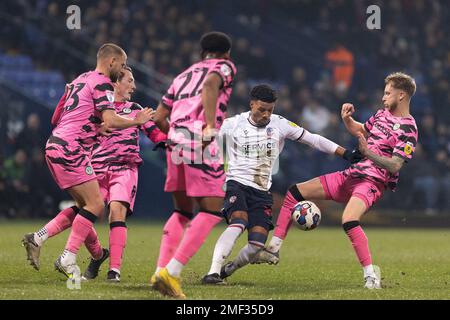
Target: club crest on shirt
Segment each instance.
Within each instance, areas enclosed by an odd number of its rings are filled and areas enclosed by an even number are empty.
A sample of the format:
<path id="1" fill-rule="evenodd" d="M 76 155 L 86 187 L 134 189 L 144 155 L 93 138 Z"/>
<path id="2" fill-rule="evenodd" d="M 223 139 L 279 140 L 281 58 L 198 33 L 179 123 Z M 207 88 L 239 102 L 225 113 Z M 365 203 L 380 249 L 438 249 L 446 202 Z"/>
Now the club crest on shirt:
<path id="1" fill-rule="evenodd" d="M 111 91 L 105 91 L 106 96 L 109 102 L 113 103 L 114 101 L 114 93 Z"/>
<path id="2" fill-rule="evenodd" d="M 272 136 L 274 131 L 273 128 L 269 127 L 267 127 L 266 130 L 267 136 L 270 137 Z"/>
<path id="3" fill-rule="evenodd" d="M 87 175 L 91 175 L 93 174 L 93 170 L 92 166 L 87 166 L 85 169 L 85 171 Z"/>
<path id="4" fill-rule="evenodd" d="M 225 64 L 222 64 L 220 68 L 221 72 L 226 76 L 229 76 L 231 74 L 231 70 L 229 66 Z"/>
<path id="5" fill-rule="evenodd" d="M 133 111 L 129 108 L 125 108 L 121 111 L 125 114 L 129 114 Z"/>
<path id="6" fill-rule="evenodd" d="M 413 151 L 413 148 L 414 146 L 412 142 L 407 142 L 404 148 L 404 152 L 406 155 L 410 155 Z"/>
<path id="7" fill-rule="evenodd" d="M 393 130 L 395 131 L 399 129 L 401 125 L 399 124 L 401 123 L 395 123 L 393 126 Z"/>

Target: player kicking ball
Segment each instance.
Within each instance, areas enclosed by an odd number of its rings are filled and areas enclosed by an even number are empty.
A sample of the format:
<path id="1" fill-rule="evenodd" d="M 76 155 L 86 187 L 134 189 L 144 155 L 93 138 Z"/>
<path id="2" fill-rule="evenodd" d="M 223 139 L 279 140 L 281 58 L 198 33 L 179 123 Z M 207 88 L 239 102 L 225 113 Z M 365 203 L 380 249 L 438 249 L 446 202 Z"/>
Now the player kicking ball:
<path id="1" fill-rule="evenodd" d="M 267 248 L 261 251 L 255 259 L 255 263 L 264 263 L 275 264 L 279 263 L 279 251 L 291 224 L 291 213 L 296 203 L 305 200 L 332 200 L 346 204 L 342 217 L 342 226 L 351 242 L 363 270 L 365 288 L 372 289 L 381 289 L 380 277 L 373 266 L 367 238 L 360 224 L 360 219 L 370 208 L 377 201 L 381 198 L 386 189 L 395 190 L 399 177 L 399 172 L 405 162 L 411 159 L 417 142 L 418 136 L 417 126 L 413 117 L 410 113 L 410 101 L 416 90 L 416 84 L 412 77 L 403 73 L 397 72 L 386 76 L 384 94 L 382 100 L 384 108 L 379 110 L 363 124 L 356 121 L 351 117 L 356 110 L 352 104 L 347 103 L 342 106 L 341 116 L 348 131 L 359 139 L 359 150 L 364 156 L 363 160 L 343 171 L 327 174 L 302 183 L 291 186 L 287 193 L 277 221 L 273 236 Z"/>
<path id="2" fill-rule="evenodd" d="M 111 252 L 110 265 L 110 271 L 116 271 L 112 274 L 108 273 L 108 280 L 119 281 L 121 259 L 126 238 L 125 214 L 131 212 L 133 205 L 137 182 L 137 167 L 142 161 L 139 156 L 138 131 L 141 123 L 137 123 L 128 129 L 114 131 L 107 137 L 97 137 L 93 146 L 94 150 L 91 162 L 93 172 L 100 183 L 101 197 L 109 203 L 111 227 L 110 236 L 110 248 Z M 38 271 L 40 266 L 39 256 L 41 247 L 47 239 L 56 235 L 70 227 L 80 211 L 81 204 L 77 201 L 77 205 L 61 211 L 57 216 L 38 231 L 24 236 L 23 243 L 27 252 L 27 257 L 33 267 Z M 115 77 L 117 81 L 110 86 L 114 91 L 114 98 L 116 102 L 113 105 L 115 111 L 121 117 L 121 121 L 130 121 L 135 118 L 142 108 L 137 104 L 128 101 L 135 89 L 134 80 L 130 70 L 127 66 Z M 84 243 L 92 257 L 89 265 L 83 276 L 87 279 L 92 279 L 96 277 L 101 264 L 109 257 L 109 250 L 101 247 L 95 229 L 92 227 Z M 150 120 L 141 127 L 153 141 L 164 138 Z M 60 121 L 67 99 L 63 97 L 52 119 L 52 123 L 55 127 Z"/>
<path id="3" fill-rule="evenodd" d="M 229 225 L 217 241 L 214 251 L 211 267 L 207 275 L 202 278 L 202 284 L 222 284 L 224 279 L 253 260 L 256 254 L 263 249 L 269 232 L 273 228 L 272 219 L 272 196 L 269 191 L 272 183 L 272 171 L 284 146 L 285 139 L 293 140 L 310 146 L 325 153 L 338 155 L 353 163 L 358 161 L 362 158 L 357 150 L 352 152 L 321 136 L 310 132 L 280 116 L 273 113 L 277 97 L 276 92 L 267 85 L 257 85 L 250 91 L 250 111 L 242 113 L 231 118 L 226 119 L 218 135 L 226 139 L 228 166 L 226 174 L 226 192 L 223 213 Z M 248 232 L 248 244 L 242 249 L 234 260 L 224 265 L 233 248 L 236 241 L 247 228 Z"/>

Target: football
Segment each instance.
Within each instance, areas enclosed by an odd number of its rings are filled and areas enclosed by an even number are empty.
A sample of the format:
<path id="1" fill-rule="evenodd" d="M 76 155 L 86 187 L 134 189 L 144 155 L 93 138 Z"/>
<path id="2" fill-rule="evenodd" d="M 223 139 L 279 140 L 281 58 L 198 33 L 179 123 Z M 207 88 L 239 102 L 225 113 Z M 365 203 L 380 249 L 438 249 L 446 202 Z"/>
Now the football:
<path id="1" fill-rule="evenodd" d="M 292 219 L 297 227 L 302 230 L 307 231 L 315 229 L 319 224 L 321 220 L 321 212 L 319 208 L 318 208 L 316 204 L 310 201 L 301 201 L 295 205 L 292 214 Z"/>

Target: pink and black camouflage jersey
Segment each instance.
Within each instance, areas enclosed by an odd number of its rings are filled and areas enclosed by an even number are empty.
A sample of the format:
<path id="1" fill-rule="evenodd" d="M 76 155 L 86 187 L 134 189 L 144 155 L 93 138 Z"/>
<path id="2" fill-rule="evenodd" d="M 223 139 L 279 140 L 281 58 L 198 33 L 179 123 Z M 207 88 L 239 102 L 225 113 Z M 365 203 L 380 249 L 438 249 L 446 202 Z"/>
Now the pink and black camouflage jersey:
<path id="1" fill-rule="evenodd" d="M 110 136 L 103 136 L 99 138 L 99 142 L 94 144 L 91 162 L 95 173 L 101 173 L 107 170 L 116 171 L 123 171 L 140 165 L 142 160 L 139 154 L 140 149 L 139 144 L 139 129 L 153 142 L 157 143 L 167 139 L 167 135 L 163 133 L 158 129 L 153 121 L 149 121 L 140 127 L 136 126 L 120 130 L 114 130 Z M 115 102 L 114 104 L 116 113 L 123 117 L 134 119 L 138 111 L 143 110 L 139 104 L 132 102 Z"/>
<path id="2" fill-rule="evenodd" d="M 88 181 L 95 178 L 90 162 L 93 144 L 97 141 L 98 129 L 102 121 L 101 113 L 106 110 L 114 110 L 113 99 L 114 101 L 113 87 L 110 78 L 96 71 L 89 71 L 81 75 L 66 86 L 66 90 L 55 111 L 52 121 L 54 128 L 47 142 L 45 151 L 46 159 L 50 170 L 58 185 L 63 189 Z"/>
<path id="3" fill-rule="evenodd" d="M 192 141 L 201 136 L 202 128 L 205 124 L 205 117 L 201 93 L 204 81 L 209 73 L 215 73 L 219 75 L 222 80 L 222 86 L 217 100 L 216 117 L 216 130 L 220 128 L 226 116 L 227 106 L 232 90 L 233 80 L 236 73 L 236 69 L 234 65 L 230 60 L 220 59 L 206 59 L 193 65 L 175 78 L 172 83 L 167 92 L 162 99 L 162 104 L 171 111 L 170 118 L 170 127 L 168 135 L 171 144 L 192 144 Z"/>
<path id="4" fill-rule="evenodd" d="M 418 132 L 415 120 L 411 115 L 407 117 L 397 117 L 392 115 L 388 109 L 381 109 L 364 123 L 364 127 L 368 135 L 367 141 L 369 149 L 378 155 L 386 157 L 398 156 L 406 161 L 406 162 L 412 158 L 418 139 Z M 344 175 L 366 179 L 382 185 L 392 190 L 395 190 L 399 177 L 399 173 L 392 174 L 387 170 L 378 166 L 371 160 L 366 158 L 344 171 Z"/>

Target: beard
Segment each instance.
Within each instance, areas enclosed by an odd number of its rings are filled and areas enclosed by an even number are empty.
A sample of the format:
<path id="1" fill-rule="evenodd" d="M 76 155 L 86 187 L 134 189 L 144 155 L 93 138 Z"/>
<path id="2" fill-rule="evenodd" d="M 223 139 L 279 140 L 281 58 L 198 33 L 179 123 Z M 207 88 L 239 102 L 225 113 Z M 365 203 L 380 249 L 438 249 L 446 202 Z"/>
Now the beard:
<path id="1" fill-rule="evenodd" d="M 398 106 L 398 103 L 396 102 L 391 103 L 393 104 L 388 105 L 388 109 L 391 111 L 395 111 Z"/>

